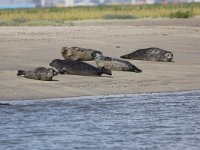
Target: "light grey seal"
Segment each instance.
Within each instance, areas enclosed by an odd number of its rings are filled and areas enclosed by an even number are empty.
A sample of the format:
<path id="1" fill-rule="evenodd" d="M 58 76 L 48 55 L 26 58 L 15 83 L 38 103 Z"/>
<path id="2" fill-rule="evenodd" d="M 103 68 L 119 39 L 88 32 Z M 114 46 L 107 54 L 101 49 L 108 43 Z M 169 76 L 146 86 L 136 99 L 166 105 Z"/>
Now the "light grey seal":
<path id="1" fill-rule="evenodd" d="M 65 74 L 63 73 L 75 75 L 92 76 L 101 76 L 103 73 L 108 75 L 112 75 L 111 70 L 109 70 L 105 68 L 100 69 L 96 67 L 91 65 L 84 62 L 78 61 L 68 60 L 64 60 L 56 59 L 52 61 L 49 65 L 55 68 L 60 72 L 58 73 Z"/>
<path id="2" fill-rule="evenodd" d="M 100 51 L 95 50 L 91 49 L 87 49 L 78 47 L 73 47 L 67 48 L 69 47 L 64 47 L 61 49 L 61 53 L 64 58 L 70 60 L 88 61 L 94 60 L 94 58 L 90 55 L 94 53 L 98 53 L 102 54 L 102 52 Z"/>
<path id="3" fill-rule="evenodd" d="M 39 67 L 33 70 L 27 70 L 29 71 L 22 70 L 18 70 L 17 76 L 24 75 L 25 78 L 33 79 L 38 80 L 48 81 L 52 81 L 52 78 L 57 75 L 58 75 L 58 71 L 57 73 L 54 69 L 50 68 L 47 69 L 43 67 Z"/>
<path id="4" fill-rule="evenodd" d="M 137 50 L 129 54 L 128 54 L 121 56 L 121 58 L 128 59 L 140 60 L 151 61 L 158 61 L 167 62 L 171 62 L 173 58 L 173 53 L 169 51 L 164 50 L 159 48 L 153 47 L 149 47 L 151 48 L 139 49 Z"/>
<path id="5" fill-rule="evenodd" d="M 93 54 L 93 56 L 95 59 L 95 61 L 97 65 L 99 68 L 103 68 L 103 67 L 107 69 L 109 69 L 115 71 L 129 71 L 139 73 L 143 71 L 141 70 L 132 64 L 130 62 L 115 58 L 103 56 L 103 55 L 96 53 L 97 54 Z"/>

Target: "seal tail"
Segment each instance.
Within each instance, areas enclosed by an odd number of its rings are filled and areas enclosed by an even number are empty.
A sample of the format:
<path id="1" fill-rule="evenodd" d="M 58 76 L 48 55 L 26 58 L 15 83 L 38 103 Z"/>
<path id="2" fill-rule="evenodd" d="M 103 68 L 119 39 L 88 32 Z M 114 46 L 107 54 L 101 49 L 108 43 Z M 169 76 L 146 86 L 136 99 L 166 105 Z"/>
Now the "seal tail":
<path id="1" fill-rule="evenodd" d="M 129 55 L 128 54 L 120 56 L 120 58 L 127 59 L 129 58 Z"/>
<path id="2" fill-rule="evenodd" d="M 106 74 L 111 76 L 112 74 L 111 70 L 107 69 L 103 67 L 102 69 L 102 73 Z"/>
<path id="3" fill-rule="evenodd" d="M 133 65 L 131 70 L 136 73 L 141 73 L 142 71 L 142 70 Z"/>
<path id="4" fill-rule="evenodd" d="M 135 70 L 136 73 L 141 73 L 143 71 L 138 68 L 136 69 Z"/>
<path id="5" fill-rule="evenodd" d="M 24 75 L 25 73 L 26 72 L 22 70 L 18 70 L 17 76 Z"/>

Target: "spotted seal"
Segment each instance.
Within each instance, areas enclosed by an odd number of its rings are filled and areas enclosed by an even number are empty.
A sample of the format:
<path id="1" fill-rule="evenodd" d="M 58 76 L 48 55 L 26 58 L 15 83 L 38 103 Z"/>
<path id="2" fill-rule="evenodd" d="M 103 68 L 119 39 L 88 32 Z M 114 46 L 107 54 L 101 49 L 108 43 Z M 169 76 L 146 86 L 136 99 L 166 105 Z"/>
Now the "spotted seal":
<path id="1" fill-rule="evenodd" d="M 100 69 L 96 67 L 91 65 L 84 62 L 79 61 L 67 60 L 54 59 L 49 65 L 55 68 L 59 71 L 59 73 L 63 74 L 67 73 L 66 74 L 78 75 L 89 76 L 101 76 L 103 73 L 108 75 L 112 75 L 111 70 L 109 70 L 105 68 Z"/>
<path id="2" fill-rule="evenodd" d="M 139 73 L 143 71 L 141 70 L 132 64 L 130 62 L 115 58 L 109 57 L 104 56 L 98 53 L 94 54 L 93 53 L 93 57 L 95 58 L 95 61 L 98 67 L 102 68 L 102 67 L 115 71 L 129 71 Z"/>
<path id="3" fill-rule="evenodd" d="M 23 76 L 26 78 L 38 80 L 49 81 L 53 80 L 51 79 L 59 73 L 57 72 L 53 69 L 52 68 L 48 68 L 48 69 L 43 67 L 39 67 L 33 70 L 27 70 L 29 71 L 22 70 L 18 70 L 17 76 L 25 75 Z"/>
<path id="4" fill-rule="evenodd" d="M 94 53 L 98 53 L 102 54 L 102 52 L 100 51 L 95 50 L 91 49 L 87 49 L 78 47 L 73 47 L 67 48 L 69 47 L 64 47 L 61 49 L 61 53 L 64 58 L 70 60 L 88 61 L 94 60 L 94 58 L 90 55 Z"/>
<path id="5" fill-rule="evenodd" d="M 128 59 L 140 60 L 153 61 L 154 61 L 171 62 L 173 58 L 173 53 L 169 51 L 164 50 L 156 47 L 151 47 L 149 48 L 139 49 L 131 53 L 121 56 L 121 58 Z"/>

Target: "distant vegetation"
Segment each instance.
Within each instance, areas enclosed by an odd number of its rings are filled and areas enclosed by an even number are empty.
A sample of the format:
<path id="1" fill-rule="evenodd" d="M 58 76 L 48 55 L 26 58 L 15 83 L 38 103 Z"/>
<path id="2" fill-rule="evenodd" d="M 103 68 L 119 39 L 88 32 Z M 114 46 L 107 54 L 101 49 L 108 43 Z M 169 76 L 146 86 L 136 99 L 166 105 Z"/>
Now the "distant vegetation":
<path id="1" fill-rule="evenodd" d="M 60 8 L 46 8 L 26 9 L 4 10 L 0 10 L 0 25 L 15 25 L 13 26 L 22 25 L 72 25 L 71 21 L 80 20 L 103 19 L 127 19 L 144 18 L 148 17 L 153 18 L 167 17 L 172 18 L 186 18 L 191 17 L 196 15 L 200 15 L 200 3 L 188 3 L 186 4 L 179 4 L 173 5 L 175 4 L 163 5 L 146 5 L 130 6 L 132 5 L 124 6 L 125 5 L 119 6 L 106 6 L 84 7 Z"/>
<path id="2" fill-rule="evenodd" d="M 103 16 L 102 15 L 102 19 L 135 19 L 138 17 L 132 16 L 134 15 L 120 14 L 107 14 Z"/>
<path id="3" fill-rule="evenodd" d="M 178 12 L 170 13 L 169 16 L 171 18 L 188 18 L 193 16 L 194 14 L 190 11 L 185 11 L 187 12 L 181 11 L 176 11 Z"/>

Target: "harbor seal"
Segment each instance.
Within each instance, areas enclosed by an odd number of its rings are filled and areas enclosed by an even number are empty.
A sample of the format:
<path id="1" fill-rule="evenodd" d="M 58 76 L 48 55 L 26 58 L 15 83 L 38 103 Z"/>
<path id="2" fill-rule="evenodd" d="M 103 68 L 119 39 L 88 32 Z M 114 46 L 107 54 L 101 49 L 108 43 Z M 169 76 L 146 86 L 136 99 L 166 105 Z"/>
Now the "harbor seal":
<path id="1" fill-rule="evenodd" d="M 109 69 L 115 71 L 129 71 L 139 73 L 143 71 L 141 70 L 132 64 L 130 62 L 115 58 L 110 57 L 106 57 L 100 54 L 96 53 L 97 54 L 93 54 L 93 56 L 95 59 L 95 61 L 98 67 L 103 68 L 103 67 L 107 69 Z"/>
<path id="2" fill-rule="evenodd" d="M 29 71 L 22 70 L 18 70 L 17 76 L 25 75 L 23 76 L 26 78 L 38 80 L 48 81 L 52 81 L 52 78 L 57 75 L 58 75 L 58 71 L 57 73 L 54 69 L 50 68 L 47 69 L 43 67 L 39 67 L 33 70 L 27 70 Z"/>
<path id="3" fill-rule="evenodd" d="M 149 47 L 151 48 L 139 49 L 131 53 L 121 56 L 121 58 L 128 59 L 140 60 L 151 61 L 158 61 L 167 62 L 171 62 L 173 58 L 173 53 L 169 51 L 164 50 L 156 47 Z"/>
<path id="4" fill-rule="evenodd" d="M 95 59 L 91 56 L 91 54 L 96 53 L 98 53 L 102 54 L 102 52 L 100 51 L 95 50 L 91 49 L 88 49 L 76 47 L 67 48 L 69 47 L 64 47 L 61 49 L 61 53 L 64 58 L 70 60 L 86 61 L 90 61 Z"/>
<path id="5" fill-rule="evenodd" d="M 96 67 L 91 65 L 84 62 L 79 61 L 67 60 L 54 59 L 49 65 L 55 68 L 59 71 L 59 73 L 63 74 L 67 73 L 66 74 L 78 75 L 89 76 L 101 76 L 103 73 L 108 75 L 112 75 L 111 70 L 109 70 L 105 68 L 100 69 Z"/>

